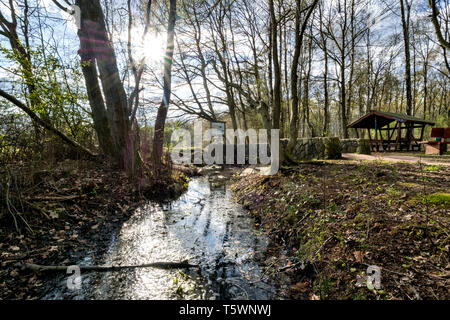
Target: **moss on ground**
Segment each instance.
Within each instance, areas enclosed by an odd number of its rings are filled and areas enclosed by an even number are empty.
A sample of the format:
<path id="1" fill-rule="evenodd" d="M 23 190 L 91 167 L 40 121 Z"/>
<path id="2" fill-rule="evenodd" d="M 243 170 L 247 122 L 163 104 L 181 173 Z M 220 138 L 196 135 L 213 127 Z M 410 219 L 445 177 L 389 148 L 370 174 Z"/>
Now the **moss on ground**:
<path id="1" fill-rule="evenodd" d="M 430 204 L 439 205 L 443 205 L 448 208 L 450 208 L 450 193 L 433 193 L 435 194 L 431 194 L 425 197 L 426 202 L 427 202 Z"/>

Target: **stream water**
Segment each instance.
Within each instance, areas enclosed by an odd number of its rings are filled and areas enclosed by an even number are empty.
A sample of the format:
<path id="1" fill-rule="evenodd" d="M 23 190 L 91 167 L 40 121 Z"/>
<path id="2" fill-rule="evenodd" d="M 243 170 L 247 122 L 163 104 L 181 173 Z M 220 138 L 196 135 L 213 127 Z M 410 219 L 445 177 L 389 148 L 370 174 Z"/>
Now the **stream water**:
<path id="1" fill-rule="evenodd" d="M 151 203 L 136 210 L 130 220 L 125 223 L 119 233 L 113 237 L 104 264 L 117 266 L 136 265 L 164 261 L 177 262 L 187 260 L 191 263 L 200 265 L 200 269 L 182 270 L 166 270 L 147 268 L 105 273 L 93 273 L 82 275 L 82 289 L 74 292 L 68 292 L 65 278 L 45 299 L 65 299 L 69 293 L 73 299 L 255 299 L 263 300 L 279 298 L 275 284 L 265 276 L 263 262 L 268 245 L 268 239 L 254 228 L 254 221 L 239 205 L 234 202 L 229 188 L 224 184 L 213 182 L 208 177 L 194 178 L 189 184 L 188 191 L 177 200 L 163 205 Z M 89 257 L 83 264 L 89 264 Z"/>

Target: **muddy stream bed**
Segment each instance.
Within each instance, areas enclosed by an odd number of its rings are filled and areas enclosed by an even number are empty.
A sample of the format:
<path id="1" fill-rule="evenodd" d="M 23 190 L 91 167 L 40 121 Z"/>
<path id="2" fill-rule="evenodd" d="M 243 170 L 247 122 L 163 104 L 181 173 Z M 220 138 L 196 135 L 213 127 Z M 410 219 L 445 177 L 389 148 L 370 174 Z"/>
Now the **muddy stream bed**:
<path id="1" fill-rule="evenodd" d="M 147 268 L 104 273 L 95 272 L 82 274 L 82 285 L 80 290 L 68 290 L 66 277 L 55 278 L 54 283 L 45 295 L 44 299 L 205 299 L 255 299 L 262 300 L 287 298 L 281 278 L 274 280 L 270 275 L 267 263 L 268 238 L 254 227 L 254 220 L 240 205 L 235 203 L 225 179 L 217 180 L 217 176 L 193 178 L 189 184 L 188 191 L 175 201 L 163 204 L 150 203 L 137 209 L 131 218 L 125 222 L 118 233 L 113 235 L 107 253 L 102 259 L 104 264 L 118 266 L 137 265 L 163 261 L 170 262 L 178 262 L 186 260 L 193 264 L 198 264 L 201 268 L 186 270 L 166 270 Z M 80 264 L 89 266 L 92 262 L 92 257 L 87 256 Z"/>

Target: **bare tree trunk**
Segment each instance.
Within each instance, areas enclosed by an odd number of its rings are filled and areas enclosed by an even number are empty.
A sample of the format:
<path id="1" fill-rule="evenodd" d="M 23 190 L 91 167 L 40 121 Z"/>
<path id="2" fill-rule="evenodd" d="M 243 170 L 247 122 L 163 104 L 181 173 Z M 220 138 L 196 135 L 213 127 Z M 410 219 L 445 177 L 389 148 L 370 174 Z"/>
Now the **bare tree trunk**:
<path id="1" fill-rule="evenodd" d="M 312 27 L 311 25 L 310 32 L 310 37 L 308 43 L 308 67 L 306 73 L 304 85 L 304 101 L 303 105 L 306 110 L 306 122 L 310 131 L 311 138 L 312 137 L 316 137 L 316 133 L 313 124 L 311 123 L 310 96 L 310 84 L 311 76 L 312 62 L 313 64 L 312 57 L 313 46 L 312 39 Z"/>
<path id="2" fill-rule="evenodd" d="M 346 89 L 345 69 L 346 57 L 346 40 L 348 15 L 347 12 L 347 3 L 345 0 L 343 7 L 344 13 L 344 19 L 343 23 L 341 27 L 342 37 L 339 50 L 340 52 L 340 58 L 339 62 L 340 72 L 340 82 L 341 116 L 341 123 L 342 137 L 347 140 L 348 136 L 348 130 L 347 126 L 348 120 L 347 120 Z"/>
<path id="3" fill-rule="evenodd" d="M 303 37 L 309 20 L 319 0 L 314 0 L 307 13 L 302 24 L 301 21 L 301 0 L 296 0 L 295 30 L 295 46 L 291 69 L 291 87 L 290 89 L 292 98 L 290 115 L 291 113 L 290 126 L 290 139 L 286 151 L 287 155 L 291 154 L 297 143 L 298 136 L 299 104 L 298 81 L 298 68 L 302 46 L 303 46 Z"/>
<path id="4" fill-rule="evenodd" d="M 429 6 L 432 10 L 431 19 L 436 32 L 437 38 L 441 46 L 446 49 L 450 50 L 450 42 L 442 35 L 441 28 L 439 22 L 438 17 L 440 13 L 437 7 L 436 0 L 429 0 Z"/>
<path id="5" fill-rule="evenodd" d="M 345 56 L 346 55 L 342 54 L 342 59 L 340 65 L 340 84 L 341 106 L 341 126 L 343 138 L 346 139 L 348 138 L 347 118 L 346 99 L 346 91 L 345 84 L 346 86 L 345 75 Z"/>
<path id="6" fill-rule="evenodd" d="M 92 117 L 94 122 L 94 127 L 98 137 L 100 148 L 104 154 L 114 157 L 117 153 L 116 147 L 113 141 L 103 98 L 99 82 L 98 81 L 98 76 L 95 59 L 92 55 L 92 49 L 88 42 L 83 40 L 81 42 L 81 47 L 79 53 L 81 57 L 81 65 L 86 85 L 87 92 L 92 113 Z M 84 39 L 87 38 L 80 29 L 80 39 Z"/>
<path id="7" fill-rule="evenodd" d="M 271 47 L 272 55 L 273 71 L 274 81 L 273 98 L 272 121 L 272 129 L 280 129 L 281 98 L 281 70 L 278 51 L 278 22 L 275 13 L 274 2 L 273 0 L 269 0 L 269 7 L 271 23 Z"/>
<path id="8" fill-rule="evenodd" d="M 324 97 L 324 109 L 323 130 L 322 134 L 325 138 L 329 133 L 329 114 L 328 116 L 329 108 L 329 101 L 328 78 L 328 54 L 327 41 L 325 35 L 323 31 L 324 26 L 323 23 L 323 4 L 321 3 L 319 12 L 320 16 L 320 32 L 323 49 L 324 57 L 324 71 L 323 75 Z"/>
<path id="9" fill-rule="evenodd" d="M 107 109 L 108 118 L 113 139 L 115 146 L 115 156 L 117 164 L 122 168 L 127 167 L 129 160 L 127 154 L 127 146 L 130 129 L 130 125 L 128 117 L 128 105 L 125 91 L 122 83 L 120 77 L 113 45 L 110 40 L 107 31 L 103 13 L 99 0 L 77 0 L 76 3 L 81 9 L 82 27 L 83 32 L 80 33 L 80 42 L 83 43 L 82 48 L 89 48 L 96 60 Z"/>
<path id="10" fill-rule="evenodd" d="M 169 107 L 171 94 L 172 72 L 174 49 L 175 26 L 176 22 L 176 0 L 170 0 L 169 17 L 167 36 L 167 44 L 164 65 L 164 86 L 163 99 L 161 104 L 159 107 L 155 124 L 154 146 L 153 150 L 154 156 L 155 172 L 157 176 L 160 175 L 162 168 L 163 148 L 164 140 L 164 134 L 165 124 Z"/>
<path id="11" fill-rule="evenodd" d="M 408 115 L 412 115 L 412 97 L 411 76 L 411 72 L 410 49 L 410 39 L 409 24 L 410 10 L 410 6 L 407 2 L 407 0 L 401 0 L 400 0 L 401 16 L 402 23 L 404 44 L 405 56 L 405 70 L 406 92 L 407 104 L 406 108 L 406 112 Z M 406 9 L 404 1 L 405 2 L 406 1 Z"/>
<path id="12" fill-rule="evenodd" d="M 353 88 L 353 84 L 355 60 L 355 45 L 356 47 L 355 38 L 355 0 L 352 0 L 351 4 L 350 25 L 351 40 L 350 57 L 350 65 L 348 85 L 347 98 L 346 112 L 347 122 L 345 125 L 347 126 L 348 118 L 351 117 L 352 108 Z M 348 131 L 347 136 L 348 138 Z"/>

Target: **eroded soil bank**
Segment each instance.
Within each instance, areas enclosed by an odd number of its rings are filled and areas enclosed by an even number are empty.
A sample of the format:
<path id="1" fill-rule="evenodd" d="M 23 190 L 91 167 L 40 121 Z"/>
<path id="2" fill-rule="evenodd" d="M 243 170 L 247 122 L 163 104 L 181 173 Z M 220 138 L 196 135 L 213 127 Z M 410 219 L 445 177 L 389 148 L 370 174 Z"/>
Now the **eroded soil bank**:
<path id="1" fill-rule="evenodd" d="M 243 174 L 236 176 L 233 188 L 236 194 L 236 200 L 249 210 L 261 225 L 262 230 L 286 249 L 287 272 L 291 277 L 291 294 L 293 298 L 306 296 L 317 299 L 449 299 L 450 275 L 449 251 L 450 247 L 450 166 L 377 162 L 328 161 L 300 165 L 296 167 L 282 169 L 278 175 L 270 177 Z M 381 267 L 381 290 L 370 290 L 360 284 L 369 265 Z"/>

